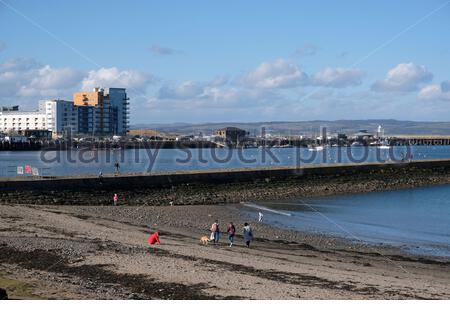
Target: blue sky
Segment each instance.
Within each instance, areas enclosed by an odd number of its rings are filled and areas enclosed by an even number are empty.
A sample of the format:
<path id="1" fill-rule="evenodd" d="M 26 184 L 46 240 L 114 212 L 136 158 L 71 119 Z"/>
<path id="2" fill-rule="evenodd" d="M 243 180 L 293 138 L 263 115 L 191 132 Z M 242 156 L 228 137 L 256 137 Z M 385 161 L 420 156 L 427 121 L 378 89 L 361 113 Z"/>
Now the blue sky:
<path id="1" fill-rule="evenodd" d="M 22 1 L 0 0 L 0 105 L 19 104 L 28 110 L 36 107 L 38 99 L 71 98 L 71 92 L 96 86 L 119 86 L 128 88 L 132 109 L 132 123 L 247 121 L 391 118 L 413 120 L 450 120 L 450 3 L 444 0 L 414 1 L 252 1 L 90 1 Z"/>

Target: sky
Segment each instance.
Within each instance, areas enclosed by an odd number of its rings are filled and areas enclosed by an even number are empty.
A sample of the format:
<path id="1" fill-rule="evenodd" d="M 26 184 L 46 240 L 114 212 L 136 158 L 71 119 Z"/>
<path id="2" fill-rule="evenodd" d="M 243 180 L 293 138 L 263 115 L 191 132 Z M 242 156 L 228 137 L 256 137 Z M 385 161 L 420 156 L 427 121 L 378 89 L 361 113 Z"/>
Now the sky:
<path id="1" fill-rule="evenodd" d="M 450 0 L 406 1 L 323 1 L 235 1 L 134 1 L 49 1 L 0 0 L 0 105 L 19 105 L 26 110 L 36 109 L 40 99 L 71 99 L 73 92 L 100 87 L 126 87 L 130 98 L 131 124 L 151 123 L 240 121 L 244 122 L 354 119 L 382 119 L 450 121 Z"/>

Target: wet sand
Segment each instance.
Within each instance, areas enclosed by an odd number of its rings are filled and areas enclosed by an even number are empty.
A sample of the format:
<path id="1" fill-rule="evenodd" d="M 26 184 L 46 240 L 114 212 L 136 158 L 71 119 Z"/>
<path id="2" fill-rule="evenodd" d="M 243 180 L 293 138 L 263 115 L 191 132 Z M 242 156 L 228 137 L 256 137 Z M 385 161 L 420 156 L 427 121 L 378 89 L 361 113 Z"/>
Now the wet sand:
<path id="1" fill-rule="evenodd" d="M 165 206 L 56 206 L 2 205 L 0 209 L 0 273 L 3 278 L 26 284 L 31 296 L 46 299 L 450 299 L 450 260 L 410 256 L 393 248 L 368 246 L 328 237 L 278 229 L 250 220 L 256 238 L 250 249 L 246 248 L 240 235 L 243 223 L 249 218 L 241 215 L 239 205 Z M 224 233 L 219 246 L 199 244 L 200 237 L 209 234 L 208 228 L 215 219 L 219 219 L 223 232 L 227 222 L 234 221 L 239 233 L 234 247 L 228 247 Z M 149 231 L 160 230 L 162 245 L 150 247 L 147 243 Z"/>

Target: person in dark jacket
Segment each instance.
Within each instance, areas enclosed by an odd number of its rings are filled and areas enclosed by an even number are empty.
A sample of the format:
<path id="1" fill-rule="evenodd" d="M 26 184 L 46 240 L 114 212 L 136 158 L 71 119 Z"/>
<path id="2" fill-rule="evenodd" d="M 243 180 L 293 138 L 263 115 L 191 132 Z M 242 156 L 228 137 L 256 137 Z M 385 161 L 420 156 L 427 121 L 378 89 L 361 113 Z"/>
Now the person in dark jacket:
<path id="1" fill-rule="evenodd" d="M 247 247 L 250 247 L 250 244 L 253 239 L 253 233 L 251 228 L 249 224 L 247 223 L 244 224 L 243 234 L 244 240 L 246 244 Z"/>

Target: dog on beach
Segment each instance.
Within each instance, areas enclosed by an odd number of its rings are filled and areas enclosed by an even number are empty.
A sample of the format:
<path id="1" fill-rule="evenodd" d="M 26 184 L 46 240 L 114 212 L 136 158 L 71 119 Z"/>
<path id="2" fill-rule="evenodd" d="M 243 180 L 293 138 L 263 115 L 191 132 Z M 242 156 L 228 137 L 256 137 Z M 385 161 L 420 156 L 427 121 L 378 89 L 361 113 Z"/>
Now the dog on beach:
<path id="1" fill-rule="evenodd" d="M 200 240 L 201 244 L 205 245 L 209 245 L 207 244 L 211 241 L 210 240 L 208 236 L 204 236 L 200 238 Z"/>

